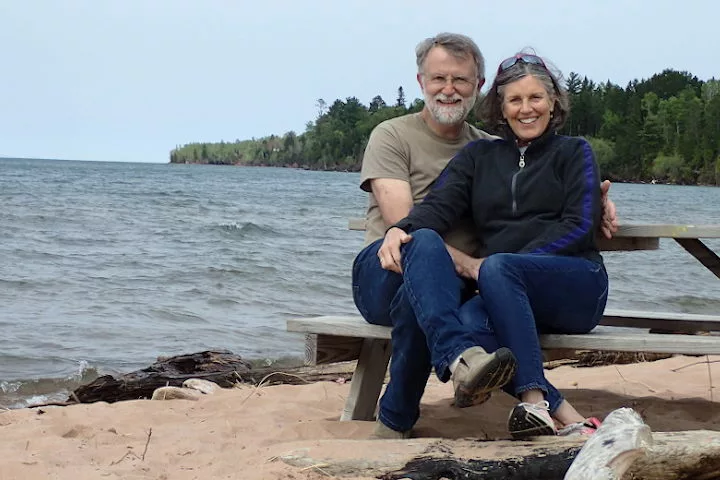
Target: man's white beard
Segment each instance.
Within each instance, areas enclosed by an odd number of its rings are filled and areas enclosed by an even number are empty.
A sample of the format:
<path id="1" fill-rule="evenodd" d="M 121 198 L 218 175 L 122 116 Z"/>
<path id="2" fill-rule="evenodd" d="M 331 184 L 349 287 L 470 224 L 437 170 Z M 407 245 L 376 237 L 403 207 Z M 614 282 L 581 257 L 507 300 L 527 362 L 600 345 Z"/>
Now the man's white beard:
<path id="1" fill-rule="evenodd" d="M 451 96 L 447 96 L 442 93 L 437 93 L 434 97 L 430 97 L 427 93 L 424 93 L 425 102 L 433 118 L 439 123 L 443 125 L 452 125 L 457 124 L 465 120 L 470 111 L 474 107 L 477 96 L 477 92 L 473 92 L 471 96 L 466 98 L 457 93 Z M 438 102 L 438 100 L 449 101 L 460 100 L 460 102 L 450 105 L 445 105 Z"/>

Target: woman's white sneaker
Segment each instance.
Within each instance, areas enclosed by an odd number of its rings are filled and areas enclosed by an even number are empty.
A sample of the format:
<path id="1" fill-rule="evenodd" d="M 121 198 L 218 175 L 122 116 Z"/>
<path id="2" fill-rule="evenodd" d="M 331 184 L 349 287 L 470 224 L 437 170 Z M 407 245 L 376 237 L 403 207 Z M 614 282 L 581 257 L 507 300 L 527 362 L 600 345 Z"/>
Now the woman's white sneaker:
<path id="1" fill-rule="evenodd" d="M 508 421 L 508 429 L 514 439 L 523 439 L 536 436 L 545 435 L 557 435 L 557 431 L 554 420 L 551 417 L 549 411 L 549 404 L 546 400 L 535 404 L 527 403 L 520 403 L 514 407 L 509 416 Z"/>

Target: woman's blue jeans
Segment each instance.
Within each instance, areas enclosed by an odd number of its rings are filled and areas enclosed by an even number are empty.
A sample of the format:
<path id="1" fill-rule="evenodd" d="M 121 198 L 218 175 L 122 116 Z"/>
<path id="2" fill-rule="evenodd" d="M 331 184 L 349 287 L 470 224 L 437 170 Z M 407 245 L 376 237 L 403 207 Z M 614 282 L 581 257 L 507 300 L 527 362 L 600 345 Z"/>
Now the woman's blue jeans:
<path id="1" fill-rule="evenodd" d="M 543 255 L 497 254 L 486 259 L 480 271 L 479 286 L 480 294 L 463 304 L 466 282 L 456 274 L 452 261 L 440 236 L 435 231 L 423 229 L 413 233 L 413 240 L 402 246 L 403 275 L 381 269 L 377 255 L 382 239 L 370 244 L 358 254 L 353 265 L 353 293 L 356 306 L 368 323 L 392 326 L 392 358 L 390 366 L 390 381 L 380 402 L 379 417 L 384 424 L 398 431 L 410 430 L 419 417 L 419 406 L 432 366 L 442 381 L 450 379 L 449 364 L 467 348 L 478 344 L 490 353 L 502 345 L 510 348 L 519 360 L 518 372 L 508 391 L 516 395 L 529 389 L 538 388 L 546 393 L 552 412 L 562 401 L 562 397 L 544 378 L 537 332 L 553 331 L 569 333 L 587 333 L 597 324 L 602 314 L 607 296 L 607 277 L 602 267 L 585 259 Z"/>
<path id="2" fill-rule="evenodd" d="M 544 378 L 543 359 L 537 334 L 548 333 L 583 334 L 590 332 L 601 320 L 606 304 L 608 292 L 608 276 L 602 265 L 583 258 L 553 255 L 508 254 L 503 253 L 489 256 L 482 264 L 478 281 L 479 294 L 461 307 L 461 319 L 466 323 L 471 323 L 480 338 L 480 345 L 488 351 L 494 351 L 501 346 L 511 349 L 518 362 L 516 374 L 507 389 L 516 396 L 526 391 L 536 389 L 543 391 L 551 412 L 555 411 L 563 401 L 562 394 Z"/>

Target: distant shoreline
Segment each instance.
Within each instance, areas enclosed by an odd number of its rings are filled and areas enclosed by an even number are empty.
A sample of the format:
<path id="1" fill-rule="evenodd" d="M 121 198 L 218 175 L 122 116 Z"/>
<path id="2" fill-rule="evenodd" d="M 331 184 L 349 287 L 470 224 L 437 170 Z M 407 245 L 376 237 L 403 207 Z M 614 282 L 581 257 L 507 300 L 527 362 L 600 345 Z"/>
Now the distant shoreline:
<path id="1" fill-rule="evenodd" d="M 330 167 L 326 168 L 316 168 L 294 164 L 284 164 L 280 165 L 260 164 L 255 165 L 237 164 L 220 164 L 197 162 L 188 162 L 184 163 L 176 162 L 170 162 L 170 164 L 185 165 L 210 165 L 224 167 L 258 167 L 281 168 L 315 171 L 325 171 L 336 172 L 355 173 L 359 172 L 360 168 L 347 169 L 342 166 L 338 165 L 334 168 Z M 621 179 L 608 178 L 613 183 L 634 184 L 657 185 L 689 186 L 718 187 L 719 185 L 700 183 L 693 184 L 685 183 L 676 183 L 664 181 L 655 181 L 655 182 L 643 180 Z"/>
<path id="2" fill-rule="evenodd" d="M 276 165 L 268 164 L 255 164 L 251 165 L 236 163 L 238 164 L 227 164 L 204 162 L 169 162 L 170 164 L 183 165 L 208 165 L 230 167 L 258 167 L 281 168 L 315 171 L 321 171 L 344 172 L 352 173 L 361 171 L 359 167 L 351 167 L 349 170 L 346 166 L 340 165 L 328 166 L 324 168 L 318 168 L 311 166 L 296 164 L 280 164 Z"/>

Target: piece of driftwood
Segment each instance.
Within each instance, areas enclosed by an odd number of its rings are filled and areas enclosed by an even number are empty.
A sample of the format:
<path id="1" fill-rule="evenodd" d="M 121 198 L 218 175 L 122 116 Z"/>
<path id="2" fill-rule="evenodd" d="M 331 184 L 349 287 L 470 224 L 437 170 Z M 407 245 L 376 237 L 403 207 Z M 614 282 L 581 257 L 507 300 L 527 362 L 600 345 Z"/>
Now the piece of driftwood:
<path id="1" fill-rule="evenodd" d="M 111 402 L 152 397 L 153 392 L 158 388 L 166 386 L 181 387 L 184 381 L 193 378 L 209 380 L 223 387 L 230 387 L 237 383 L 241 377 L 251 370 L 251 365 L 239 356 L 225 350 L 212 350 L 162 358 L 146 368 L 116 377 L 105 375 L 75 389 L 68 400 L 83 403 L 102 401 Z"/>
<path id="2" fill-rule="evenodd" d="M 578 361 L 575 366 L 580 367 L 591 367 L 607 365 L 629 364 L 634 363 L 651 362 L 672 357 L 674 355 L 667 353 L 639 352 L 623 352 L 598 350 L 599 351 L 577 351 L 574 356 Z"/>
<path id="3" fill-rule="evenodd" d="M 64 405 L 75 403 L 90 403 L 100 401 L 111 402 L 136 399 L 151 398 L 157 388 L 168 386 L 181 387 L 186 380 L 199 379 L 211 381 L 222 387 L 228 388 L 240 383 L 271 385 L 278 384 L 298 384 L 332 380 L 348 381 L 351 377 L 355 365 L 353 361 L 324 368 L 298 367 L 272 367 L 253 368 L 250 363 L 229 351 L 221 350 L 212 350 L 195 353 L 161 358 L 149 367 L 115 377 L 111 375 L 104 375 L 85 385 L 80 386 L 73 391 Z"/>
<path id="4" fill-rule="evenodd" d="M 567 472 L 564 480 L 614 480 L 621 479 L 624 474 L 632 465 L 634 461 L 646 454 L 647 448 L 651 446 L 653 441 L 650 429 L 636 412 L 629 408 L 620 408 L 610 413 L 596 433 L 589 438 Z"/>
<path id="5" fill-rule="evenodd" d="M 353 361 L 317 366 L 283 367 L 272 366 L 270 367 L 254 368 L 242 375 L 238 382 L 257 385 L 261 383 L 265 386 L 283 384 L 298 385 L 326 381 L 346 382 L 351 380 L 356 367 L 357 362 Z"/>
<path id="6" fill-rule="evenodd" d="M 543 364 L 544 368 L 549 370 L 563 366 L 586 367 L 651 362 L 672 357 L 672 354 L 664 353 L 636 352 L 628 352 L 606 351 L 602 350 L 594 351 L 555 350 L 542 352 L 548 358 Z"/>

